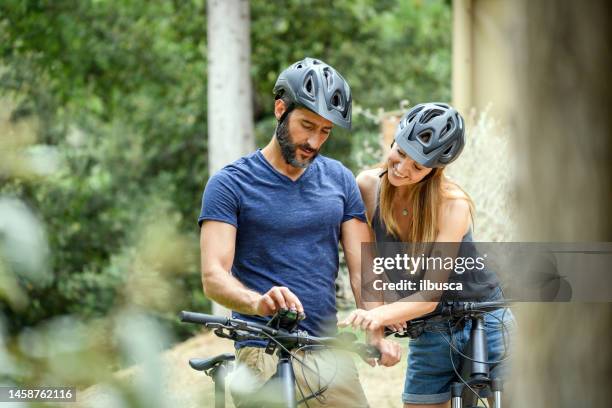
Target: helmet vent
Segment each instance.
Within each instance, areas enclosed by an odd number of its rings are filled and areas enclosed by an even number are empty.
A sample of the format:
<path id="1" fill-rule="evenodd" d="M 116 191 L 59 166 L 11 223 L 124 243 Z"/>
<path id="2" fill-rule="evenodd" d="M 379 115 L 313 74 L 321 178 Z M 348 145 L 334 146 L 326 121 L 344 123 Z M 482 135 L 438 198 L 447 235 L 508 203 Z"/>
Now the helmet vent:
<path id="1" fill-rule="evenodd" d="M 436 117 L 441 115 L 444 113 L 440 110 L 434 109 L 431 109 L 422 116 L 420 120 L 420 123 L 427 123 L 429 122 Z"/>
<path id="2" fill-rule="evenodd" d="M 455 145 L 455 143 L 452 144 L 445 149 L 443 153 L 444 156 L 451 154 L 450 153 L 453 149 Z"/>
<path id="3" fill-rule="evenodd" d="M 301 69 L 303 67 L 302 64 L 298 64 L 296 67 L 297 69 Z"/>
<path id="4" fill-rule="evenodd" d="M 333 95 L 331 99 L 331 103 L 333 107 L 340 109 L 341 109 L 343 104 L 342 102 L 342 98 L 339 92 L 337 90 Z"/>
<path id="5" fill-rule="evenodd" d="M 321 64 L 321 62 L 319 60 L 313 59 L 312 64 L 313 62 L 313 65 Z"/>
<path id="6" fill-rule="evenodd" d="M 420 109 L 414 109 L 414 111 L 407 117 L 406 122 L 407 123 L 409 123 L 413 121 L 418 113 L 422 110 L 422 106 Z"/>
<path id="7" fill-rule="evenodd" d="M 312 76 L 308 76 L 304 84 L 304 87 L 307 93 L 311 96 L 313 96 L 313 90 L 314 86 Z"/>
<path id="8" fill-rule="evenodd" d="M 441 131 L 440 136 L 442 138 L 444 136 L 451 130 L 452 126 L 450 121 L 448 121 L 446 127 Z"/>
<path id="9" fill-rule="evenodd" d="M 332 74 L 328 68 L 324 68 L 323 73 L 326 82 L 327 88 L 328 89 L 330 89 L 333 83 Z"/>
<path id="10" fill-rule="evenodd" d="M 416 137 L 424 144 L 430 143 L 429 142 L 431 138 L 431 133 L 429 132 L 425 132 L 420 134 Z"/>

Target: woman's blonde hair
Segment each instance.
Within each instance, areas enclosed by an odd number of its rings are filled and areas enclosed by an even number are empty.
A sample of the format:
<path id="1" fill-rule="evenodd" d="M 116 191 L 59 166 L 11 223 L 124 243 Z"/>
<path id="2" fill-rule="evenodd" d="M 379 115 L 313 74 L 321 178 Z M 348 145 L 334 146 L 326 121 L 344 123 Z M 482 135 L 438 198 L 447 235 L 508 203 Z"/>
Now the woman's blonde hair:
<path id="1" fill-rule="evenodd" d="M 380 217 L 386 227 L 387 233 L 405 242 L 426 243 L 434 242 L 437 234 L 437 222 L 440 205 L 443 199 L 450 196 L 443 190 L 444 174 L 444 168 L 434 168 L 424 179 L 412 186 L 407 200 L 409 204 L 408 209 L 410 216 L 410 223 L 407 231 L 400 231 L 393 213 L 393 203 L 397 189 L 389 182 L 387 174 L 383 175 L 380 180 L 379 205 Z M 446 178 L 446 182 L 451 184 L 463 192 L 469 204 L 471 217 L 473 222 L 474 208 L 473 201 L 465 191 L 455 183 Z M 388 171 L 387 161 L 379 166 L 384 171 Z"/>

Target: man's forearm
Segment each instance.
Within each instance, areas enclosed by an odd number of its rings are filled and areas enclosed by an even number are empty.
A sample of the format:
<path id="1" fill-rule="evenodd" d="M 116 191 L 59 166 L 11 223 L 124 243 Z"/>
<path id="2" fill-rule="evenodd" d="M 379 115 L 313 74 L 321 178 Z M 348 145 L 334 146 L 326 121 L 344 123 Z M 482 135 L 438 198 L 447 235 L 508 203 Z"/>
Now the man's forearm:
<path id="1" fill-rule="evenodd" d="M 355 302 L 357 307 L 360 308 L 362 307 L 361 288 L 361 277 L 356 273 L 350 271 L 349 274 L 350 283 L 352 291 L 354 296 Z"/>
<path id="2" fill-rule="evenodd" d="M 248 315 L 256 315 L 256 304 L 261 295 L 247 288 L 227 271 L 220 268 L 212 268 L 203 272 L 202 277 L 203 286 L 206 296 L 223 306 L 231 310 Z"/>

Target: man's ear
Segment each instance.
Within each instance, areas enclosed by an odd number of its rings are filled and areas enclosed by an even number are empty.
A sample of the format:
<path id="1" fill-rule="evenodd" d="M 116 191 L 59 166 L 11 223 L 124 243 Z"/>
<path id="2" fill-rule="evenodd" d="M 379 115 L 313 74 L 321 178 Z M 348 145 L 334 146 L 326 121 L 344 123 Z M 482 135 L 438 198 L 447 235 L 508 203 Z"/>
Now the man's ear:
<path id="1" fill-rule="evenodd" d="M 285 111 L 286 110 L 286 106 L 284 102 L 280 98 L 275 100 L 275 102 L 274 113 L 277 120 L 281 120 L 280 119 Z"/>

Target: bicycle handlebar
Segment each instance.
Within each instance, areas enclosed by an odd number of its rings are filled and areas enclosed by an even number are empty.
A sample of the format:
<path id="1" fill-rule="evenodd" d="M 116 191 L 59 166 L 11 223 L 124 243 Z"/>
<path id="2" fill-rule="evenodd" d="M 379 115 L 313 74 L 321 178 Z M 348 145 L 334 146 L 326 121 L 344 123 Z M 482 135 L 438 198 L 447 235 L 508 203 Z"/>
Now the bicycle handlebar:
<path id="1" fill-rule="evenodd" d="M 179 316 L 181 322 L 193 323 L 197 324 L 206 325 L 210 323 L 215 323 L 219 324 L 224 325 L 228 324 L 228 318 L 224 317 L 215 316 L 186 311 L 182 311 Z"/>
<path id="2" fill-rule="evenodd" d="M 215 331 L 215 335 L 235 340 L 263 340 L 268 341 L 272 339 L 290 350 L 306 346 L 322 346 L 338 348 L 353 352 L 365 358 L 380 358 L 380 351 L 374 346 L 356 342 L 356 336 L 349 334 L 340 335 L 336 337 L 320 337 L 312 336 L 304 331 L 289 332 L 282 329 L 277 329 L 254 322 L 186 311 L 182 311 L 179 316 L 182 322 L 199 324 L 209 328 L 220 329 Z M 222 332 L 226 329 L 229 333 Z"/>
<path id="3" fill-rule="evenodd" d="M 497 309 L 509 307 L 513 302 L 506 300 L 498 301 L 474 302 L 468 302 L 458 301 L 454 302 L 450 301 L 444 302 L 439 310 L 429 313 L 407 322 L 407 327 L 403 334 L 385 327 L 385 336 L 394 335 L 397 337 L 410 337 L 414 338 L 419 336 L 423 331 L 424 326 L 435 318 L 440 317 L 444 320 L 448 320 L 460 318 L 466 316 L 483 314 Z"/>
<path id="4" fill-rule="evenodd" d="M 418 319 L 420 320 L 432 318 L 437 316 L 452 317 L 460 317 L 464 315 L 475 313 L 483 313 L 502 308 L 510 306 L 511 302 L 504 300 L 498 301 L 476 302 L 447 302 L 443 303 L 441 309 L 438 311 L 427 314 Z"/>

